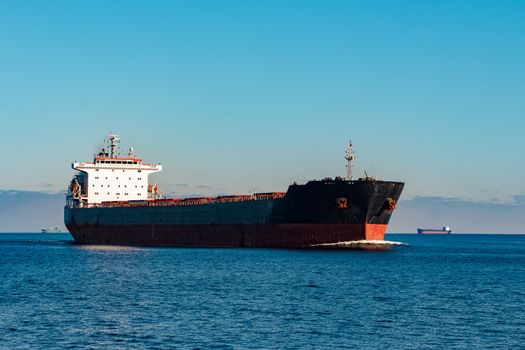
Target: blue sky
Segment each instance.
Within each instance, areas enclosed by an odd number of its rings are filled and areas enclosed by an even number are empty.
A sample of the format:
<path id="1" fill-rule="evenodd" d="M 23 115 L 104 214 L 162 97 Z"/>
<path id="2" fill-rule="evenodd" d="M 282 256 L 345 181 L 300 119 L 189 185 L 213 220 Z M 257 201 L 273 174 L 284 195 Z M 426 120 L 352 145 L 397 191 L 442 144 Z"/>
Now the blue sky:
<path id="1" fill-rule="evenodd" d="M 344 174 L 344 147 L 349 138 L 353 139 L 358 157 L 355 170 L 360 175 L 365 170 L 382 178 L 407 182 L 403 197 L 437 196 L 479 201 L 510 201 L 525 193 L 525 137 L 525 2 L 521 1 L 36 1 L 1 1 L 0 7 L 0 154 L 5 163 L 0 179 L 0 188 L 54 192 L 63 190 L 74 172 L 69 168 L 73 160 L 89 160 L 105 134 L 112 130 L 148 161 L 163 163 L 164 171 L 153 177 L 168 193 L 189 194 L 244 193 L 253 190 L 286 190 L 289 182 Z"/>

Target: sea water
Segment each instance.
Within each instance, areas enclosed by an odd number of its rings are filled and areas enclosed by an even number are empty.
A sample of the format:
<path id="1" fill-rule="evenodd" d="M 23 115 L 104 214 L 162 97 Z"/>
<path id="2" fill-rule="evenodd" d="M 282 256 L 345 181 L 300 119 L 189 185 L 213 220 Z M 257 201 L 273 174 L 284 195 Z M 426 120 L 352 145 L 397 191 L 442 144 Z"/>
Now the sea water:
<path id="1" fill-rule="evenodd" d="M 386 240 L 403 243 L 379 250 L 311 250 L 156 248 L 75 245 L 68 234 L 0 234 L 0 349 L 193 349 L 519 349 L 525 348 L 525 235 L 387 235 Z"/>

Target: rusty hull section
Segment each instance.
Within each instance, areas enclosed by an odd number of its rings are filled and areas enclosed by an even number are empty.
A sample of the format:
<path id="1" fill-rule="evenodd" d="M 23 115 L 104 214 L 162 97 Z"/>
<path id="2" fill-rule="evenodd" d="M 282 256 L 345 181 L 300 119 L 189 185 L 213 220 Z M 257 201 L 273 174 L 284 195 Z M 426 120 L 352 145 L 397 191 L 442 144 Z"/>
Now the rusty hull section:
<path id="1" fill-rule="evenodd" d="M 249 247 L 272 248 L 306 248 L 311 245 L 364 240 L 383 240 L 387 225 L 365 224 L 270 224 L 236 225 L 129 225 L 67 226 L 76 242 L 84 244 L 101 244 L 124 245 L 153 246 L 198 247 Z"/>

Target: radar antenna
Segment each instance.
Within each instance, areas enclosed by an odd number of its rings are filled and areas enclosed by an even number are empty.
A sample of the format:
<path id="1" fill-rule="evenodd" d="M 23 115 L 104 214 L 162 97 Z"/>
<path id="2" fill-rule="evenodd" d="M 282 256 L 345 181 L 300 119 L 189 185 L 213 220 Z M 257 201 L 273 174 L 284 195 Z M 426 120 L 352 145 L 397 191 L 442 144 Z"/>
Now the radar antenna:
<path id="1" fill-rule="evenodd" d="M 118 151 L 120 139 L 118 135 L 110 133 L 108 136 L 108 138 L 110 145 L 110 158 L 117 158 L 118 156 Z"/>
<path id="2" fill-rule="evenodd" d="M 351 140 L 348 143 L 347 150 L 346 148 L 345 158 L 347 162 L 346 169 L 347 167 L 347 177 L 346 175 L 347 180 L 352 180 L 352 167 L 353 169 L 352 161 L 356 158 L 355 154 L 353 150 L 353 146 Z"/>

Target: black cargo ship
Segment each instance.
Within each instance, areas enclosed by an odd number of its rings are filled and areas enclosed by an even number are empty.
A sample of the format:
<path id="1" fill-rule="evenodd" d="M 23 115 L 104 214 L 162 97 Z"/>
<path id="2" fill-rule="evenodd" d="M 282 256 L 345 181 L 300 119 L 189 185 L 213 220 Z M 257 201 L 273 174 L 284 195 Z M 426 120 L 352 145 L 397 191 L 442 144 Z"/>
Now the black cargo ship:
<path id="1" fill-rule="evenodd" d="M 367 240 L 383 240 L 388 224 L 404 185 L 400 182 L 381 181 L 368 177 L 357 180 L 340 178 L 309 181 L 305 184 L 291 184 L 286 193 L 277 192 L 248 195 L 179 199 L 161 199 L 155 195 L 156 185 L 148 187 L 147 197 L 140 199 L 121 199 L 122 192 L 107 193 L 113 200 L 91 200 L 89 192 L 99 187 L 98 183 L 91 183 L 90 177 L 101 178 L 93 175 L 118 174 L 127 181 L 128 185 L 119 182 L 119 186 L 144 186 L 130 183 L 135 175 L 138 182 L 143 181 L 142 174 L 147 170 L 156 171 L 155 165 L 143 164 L 140 159 L 130 156 L 123 158 L 115 154 L 115 146 L 110 154 L 101 152 L 92 163 L 74 163 L 73 168 L 80 170 L 71 183 L 65 210 L 65 224 L 77 243 L 156 246 L 302 248 L 320 244 Z M 112 178 L 105 177 L 110 183 Z"/>

